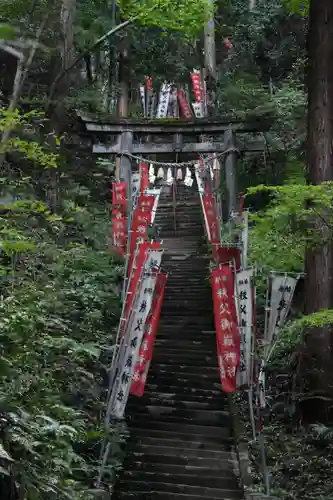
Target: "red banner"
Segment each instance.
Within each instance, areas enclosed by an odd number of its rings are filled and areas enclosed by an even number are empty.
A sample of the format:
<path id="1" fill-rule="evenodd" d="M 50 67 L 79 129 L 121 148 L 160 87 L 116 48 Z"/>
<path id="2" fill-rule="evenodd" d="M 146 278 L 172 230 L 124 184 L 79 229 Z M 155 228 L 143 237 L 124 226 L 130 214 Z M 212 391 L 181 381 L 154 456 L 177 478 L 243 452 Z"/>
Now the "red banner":
<path id="1" fill-rule="evenodd" d="M 139 196 L 138 205 L 141 209 L 148 213 L 146 215 L 149 220 L 149 222 L 151 222 L 152 212 L 155 200 L 155 196 L 153 195 L 148 195 L 144 194 Z"/>
<path id="2" fill-rule="evenodd" d="M 179 89 L 177 92 L 178 102 L 179 100 L 179 105 L 182 117 L 186 119 L 192 119 L 192 114 L 191 109 L 188 103 L 183 91 Z"/>
<path id="3" fill-rule="evenodd" d="M 236 391 L 236 374 L 240 361 L 240 339 L 237 324 L 237 320 L 234 293 L 234 278 L 232 268 L 227 266 L 212 270 L 212 288 L 216 334 L 217 349 L 222 391 L 231 393 Z"/>
<path id="4" fill-rule="evenodd" d="M 220 237 L 219 224 L 217 216 L 215 200 L 212 194 L 206 194 L 202 196 L 205 213 L 209 231 L 210 239 L 211 244 L 220 244 Z"/>
<path id="5" fill-rule="evenodd" d="M 148 189 L 149 189 L 149 165 L 146 163 L 141 162 L 139 165 L 140 177 L 140 193 L 142 193 Z"/>
<path id="6" fill-rule="evenodd" d="M 127 237 L 127 218 L 120 218 L 112 217 L 112 227 L 113 231 L 112 233 L 113 245 L 113 249 L 121 255 L 124 256 L 126 251 Z"/>
<path id="7" fill-rule="evenodd" d="M 240 271 L 241 259 L 241 253 L 239 248 L 235 247 L 227 247 L 219 245 L 213 245 L 213 253 L 216 265 L 221 266 L 231 264 L 235 262 L 236 271 Z"/>
<path id="8" fill-rule="evenodd" d="M 146 211 L 138 207 L 133 211 L 132 226 L 130 246 L 130 252 L 128 264 L 128 275 L 130 275 L 131 270 L 137 243 L 142 243 L 147 240 L 147 233 L 148 227 L 150 220 L 151 215 Z"/>
<path id="9" fill-rule="evenodd" d="M 115 205 L 125 205 L 126 207 L 126 182 L 113 182 L 112 185 L 112 204 Z"/>
<path id="10" fill-rule="evenodd" d="M 112 219 L 120 219 L 126 217 L 125 211 L 122 206 L 118 208 L 113 208 L 112 211 Z"/>
<path id="11" fill-rule="evenodd" d="M 146 86 L 148 91 L 152 91 L 153 90 L 152 83 L 152 78 L 148 76 L 146 76 Z"/>
<path id="12" fill-rule="evenodd" d="M 152 356 L 160 314 L 162 306 L 167 275 L 164 273 L 159 273 L 157 279 L 151 311 L 146 321 L 144 334 L 139 353 L 139 358 L 136 365 L 131 386 L 130 393 L 140 397 L 144 394 L 144 389 L 148 371 L 147 366 L 148 364 L 148 370 Z"/>
<path id="13" fill-rule="evenodd" d="M 160 242 L 144 242 L 139 244 L 138 251 L 135 256 L 132 275 L 129 271 L 130 279 L 127 290 L 125 307 L 123 317 L 123 326 L 124 326 L 129 314 L 129 312 L 132 308 L 133 303 L 139 279 L 144 265 L 146 261 L 148 249 L 157 250 L 161 248 Z"/>
<path id="14" fill-rule="evenodd" d="M 199 72 L 191 72 L 190 75 L 192 82 L 193 90 L 195 97 L 197 103 L 202 103 L 204 99 L 203 98 L 203 89 L 201 79 L 201 73 Z"/>

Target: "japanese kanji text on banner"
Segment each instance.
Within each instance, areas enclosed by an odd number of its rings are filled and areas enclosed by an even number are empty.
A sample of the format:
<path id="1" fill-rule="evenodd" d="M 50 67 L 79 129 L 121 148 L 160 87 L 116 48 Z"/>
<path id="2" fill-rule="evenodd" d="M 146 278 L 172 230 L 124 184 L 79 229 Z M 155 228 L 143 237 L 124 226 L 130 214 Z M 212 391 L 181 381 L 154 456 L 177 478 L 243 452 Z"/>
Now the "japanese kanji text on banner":
<path id="1" fill-rule="evenodd" d="M 227 265 L 218 269 L 212 269 L 212 287 L 216 335 L 217 349 L 218 359 L 222 389 L 225 392 L 236 392 L 236 375 L 240 360 L 240 340 L 237 322 L 234 292 L 234 278 L 232 268 Z"/>

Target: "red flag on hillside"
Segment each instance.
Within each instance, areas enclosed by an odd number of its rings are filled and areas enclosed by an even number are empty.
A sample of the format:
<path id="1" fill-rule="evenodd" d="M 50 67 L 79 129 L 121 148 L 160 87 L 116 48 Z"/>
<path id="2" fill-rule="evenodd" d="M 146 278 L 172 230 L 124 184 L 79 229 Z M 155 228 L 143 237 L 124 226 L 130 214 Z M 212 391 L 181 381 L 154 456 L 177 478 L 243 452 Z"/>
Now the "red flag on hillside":
<path id="1" fill-rule="evenodd" d="M 232 269 L 229 265 L 220 268 L 212 270 L 212 289 L 217 348 L 218 359 L 222 389 L 225 392 L 236 392 L 236 374 L 240 361 L 240 340 L 238 328 L 234 292 L 234 277 Z"/>
<path id="2" fill-rule="evenodd" d="M 112 217 L 112 234 L 113 250 L 120 254 L 122 256 L 124 256 L 126 252 L 127 240 L 127 218 L 120 218 Z"/>
<path id="3" fill-rule="evenodd" d="M 142 193 L 148 189 L 149 187 L 149 166 L 147 163 L 143 162 L 142 161 L 139 165 L 140 177 L 140 193 Z"/>
<path id="4" fill-rule="evenodd" d="M 192 114 L 191 109 L 183 91 L 179 89 L 177 93 L 181 115 L 182 118 L 188 119 L 192 119 Z"/>
<path id="5" fill-rule="evenodd" d="M 149 222 L 151 222 L 152 212 L 155 200 L 155 196 L 153 195 L 152 195 L 143 194 L 139 196 L 138 205 L 138 207 L 147 212 L 147 216 L 149 216 Z"/>
<path id="6" fill-rule="evenodd" d="M 119 205 L 125 205 L 126 207 L 126 182 L 113 182 L 112 185 L 112 204 L 116 206 Z"/>
<path id="7" fill-rule="evenodd" d="M 204 194 L 202 197 L 203 205 L 205 212 L 206 219 L 208 226 L 209 235 L 209 239 L 212 244 L 216 244 L 220 243 L 219 224 L 217 215 L 216 206 L 215 200 L 212 194 Z"/>

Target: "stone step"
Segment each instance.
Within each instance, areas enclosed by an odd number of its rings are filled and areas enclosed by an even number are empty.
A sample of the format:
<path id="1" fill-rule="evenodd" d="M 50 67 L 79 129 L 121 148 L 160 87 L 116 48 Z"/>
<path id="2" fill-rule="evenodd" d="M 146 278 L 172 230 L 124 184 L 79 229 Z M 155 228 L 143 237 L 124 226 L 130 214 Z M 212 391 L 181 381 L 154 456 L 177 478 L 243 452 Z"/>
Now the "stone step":
<path id="1" fill-rule="evenodd" d="M 180 327 L 160 327 L 158 330 L 157 337 L 156 346 L 160 340 L 164 340 L 168 341 L 168 347 L 173 347 L 177 341 L 180 336 L 183 341 L 189 342 L 199 340 L 197 341 L 202 341 L 202 345 L 208 350 L 208 348 L 212 354 L 216 352 L 215 342 L 216 344 L 216 339 L 215 332 L 209 333 L 205 332 L 199 328 L 193 328 L 189 331 L 185 331 Z M 185 354 L 185 348 L 182 352 Z"/>
<path id="2" fill-rule="evenodd" d="M 228 450 L 232 440 L 229 429 L 224 429 L 225 433 L 219 436 L 215 435 L 203 435 L 198 433 L 194 434 L 193 431 L 186 433 L 182 433 L 175 429 L 171 430 L 166 430 L 150 429 L 149 435 L 149 439 L 158 440 L 171 440 L 171 441 L 176 439 L 186 443 L 186 448 L 192 447 L 192 443 L 207 443 L 207 445 L 214 445 L 222 447 L 225 446 Z M 135 439 L 139 439 L 147 436 L 147 432 L 145 428 L 131 428 L 131 435 Z"/>
<path id="3" fill-rule="evenodd" d="M 213 354 L 210 356 L 203 356 L 200 352 L 195 355 L 191 355 L 191 353 L 186 353 L 182 352 L 174 353 L 166 352 L 155 350 L 154 355 L 152 363 L 157 365 L 162 364 L 170 366 L 170 368 L 176 365 L 182 364 L 187 365 L 195 365 L 199 369 L 202 367 L 209 367 L 213 368 L 217 367 L 217 355 Z"/>
<path id="4" fill-rule="evenodd" d="M 169 494 L 171 493 L 176 494 L 184 494 L 193 496 L 193 495 L 208 499 L 217 498 L 224 500 L 226 497 L 238 499 L 242 497 L 236 485 L 233 489 L 228 490 L 201 486 L 194 486 L 179 484 L 156 482 L 158 483 L 151 482 L 127 480 L 120 481 L 124 486 L 124 490 L 131 491 L 135 491 L 139 493 L 149 491 L 157 491 Z M 148 498 L 152 498 L 150 494 Z"/>
<path id="5" fill-rule="evenodd" d="M 216 439 L 220 439 L 231 436 L 229 427 L 209 426 L 204 425 L 201 423 L 185 422 L 179 422 L 175 427 L 174 422 L 164 421 L 153 419 L 149 419 L 145 418 L 131 418 L 129 422 L 129 427 L 134 431 L 137 429 L 141 429 L 155 431 L 165 431 L 174 433 L 174 435 L 179 434 L 187 434 L 191 436 L 194 441 L 196 435 L 213 437 Z"/>
<path id="6" fill-rule="evenodd" d="M 177 348 L 181 351 L 208 352 L 216 352 L 216 347 L 214 348 L 215 343 L 212 338 L 208 337 L 208 335 L 206 339 L 199 335 L 198 339 L 187 339 L 183 340 L 180 336 L 180 339 L 177 339 Z M 163 337 L 162 339 L 158 331 L 157 337 L 155 343 L 155 348 L 158 347 L 162 349 L 167 348 L 175 348 L 174 340 L 172 338 L 171 342 L 168 338 Z"/>
<path id="7" fill-rule="evenodd" d="M 178 327 L 183 326 L 186 328 L 199 330 L 204 331 L 212 331 L 215 327 L 214 319 L 212 310 L 208 310 L 203 314 L 196 314 L 196 311 L 194 309 L 193 314 L 183 315 L 179 315 L 178 319 L 173 316 L 165 315 L 161 314 L 160 324 L 165 325 L 172 327 Z M 163 312 L 163 305 L 162 310 Z"/>
<path id="8" fill-rule="evenodd" d="M 162 376 L 169 374 L 171 369 L 176 369 L 177 374 L 188 375 L 192 376 L 193 374 L 197 374 L 199 368 L 195 365 L 182 364 L 178 365 L 177 363 L 163 364 L 152 362 L 151 367 L 151 373 L 157 374 Z M 219 370 L 217 364 L 211 367 L 207 366 L 200 367 L 200 371 L 199 376 L 202 377 L 212 377 L 218 379 L 219 374 Z"/>
<path id="9" fill-rule="evenodd" d="M 217 382 L 219 378 L 217 374 L 202 374 L 197 371 L 196 373 L 189 372 L 184 373 L 174 370 L 171 374 L 169 369 L 169 372 L 156 374 L 154 373 L 149 374 L 149 382 L 155 381 L 162 385 L 168 384 L 173 385 L 173 382 L 178 381 L 177 383 L 182 384 L 186 384 L 190 387 L 194 387 L 203 388 L 211 387 L 212 383 Z"/>
<path id="10" fill-rule="evenodd" d="M 169 387 L 176 393 L 185 395 L 191 391 L 197 391 L 195 392 L 201 391 L 201 393 L 207 392 L 205 393 L 209 394 L 211 388 L 212 389 L 221 391 L 221 383 L 219 379 L 216 382 L 208 384 L 203 387 L 192 386 L 187 382 L 183 382 L 178 384 L 176 379 L 173 380 L 173 383 L 170 383 L 170 380 L 164 381 L 158 381 L 155 379 L 150 379 L 148 375 L 147 385 L 146 383 L 147 390 L 151 390 L 160 391 L 164 393 L 168 391 Z"/>
<path id="11" fill-rule="evenodd" d="M 207 340 L 211 341 L 210 342 L 207 348 L 211 354 L 211 346 L 213 346 L 213 341 L 215 341 L 215 331 L 211 329 L 205 328 L 199 325 L 188 326 L 184 326 L 180 320 L 178 324 L 175 320 L 175 324 L 167 324 L 159 325 L 158 331 L 158 335 L 163 333 L 163 335 L 177 336 L 180 341 L 183 339 L 190 341 L 192 336 L 194 341 L 204 341 L 207 345 Z M 191 345 L 183 345 L 184 349 L 181 350 L 181 352 L 185 352 L 191 349 Z M 174 316 L 170 316 L 171 319 L 179 319 Z"/>
<path id="12" fill-rule="evenodd" d="M 176 228 L 177 231 L 182 232 L 182 236 L 184 236 L 188 230 L 193 230 L 193 234 L 198 234 L 203 235 L 203 231 L 200 223 L 200 226 L 197 221 L 193 221 L 188 220 L 180 223 L 181 222 L 176 222 L 176 224 L 173 222 L 163 223 L 163 225 L 160 225 L 159 228 L 160 234 L 164 233 L 168 231 L 172 231 Z"/>
<path id="13" fill-rule="evenodd" d="M 140 398 L 140 406 L 150 405 L 155 406 L 161 405 L 165 407 L 182 408 L 192 410 L 217 410 L 228 411 L 228 403 L 226 402 L 221 403 L 221 401 L 215 399 L 202 401 L 194 399 L 184 400 L 184 395 L 173 395 L 173 397 L 163 397 L 159 395 L 157 397 L 153 397 L 148 394 Z M 128 404 L 128 410 L 134 409 L 138 406 L 138 401 L 129 401 Z"/>
<path id="14" fill-rule="evenodd" d="M 229 454 L 230 450 L 229 451 L 228 443 L 221 444 L 216 442 L 198 441 L 185 441 L 181 439 L 167 439 L 159 437 L 158 442 L 155 438 L 143 436 L 139 437 L 139 439 L 137 435 L 134 441 L 136 447 L 137 445 L 139 450 L 141 445 L 149 447 L 156 447 L 156 446 L 168 449 L 174 449 L 174 453 L 178 453 L 177 449 L 178 450 L 184 450 L 182 449 L 192 450 L 197 453 L 201 456 L 201 451 L 208 452 L 220 452 L 222 451 Z"/>
<path id="15" fill-rule="evenodd" d="M 178 452 L 179 450 L 174 451 L 173 454 L 163 454 L 161 448 L 160 453 L 152 453 L 136 452 L 129 454 L 129 458 L 133 457 L 133 461 L 144 461 L 152 463 L 159 463 L 169 465 L 169 464 L 187 466 L 185 465 L 209 468 L 217 472 L 221 471 L 230 470 L 232 466 L 231 453 L 226 452 L 226 458 L 221 459 L 221 457 L 198 457 L 197 454 L 189 455 L 194 450 L 183 450 L 182 452 Z"/>
<path id="16" fill-rule="evenodd" d="M 130 480 L 136 481 L 141 480 L 154 483 L 167 483 L 187 485 L 208 487 L 226 489 L 232 489 L 237 483 L 236 478 L 230 474 L 224 472 L 225 475 L 218 477 L 211 475 L 210 469 L 205 470 L 201 469 L 199 474 L 191 472 L 191 474 L 181 473 L 178 467 L 178 473 L 160 472 L 149 472 L 144 470 L 139 470 L 129 471 L 125 473 L 124 477 Z"/>
<path id="17" fill-rule="evenodd" d="M 147 406 L 142 408 L 138 406 L 131 411 L 130 421 L 135 424 L 139 422 L 143 419 L 151 422 L 158 420 L 169 423 L 182 424 L 199 424 L 209 426 L 228 426 L 230 423 L 230 417 L 229 412 L 218 410 L 202 410 L 178 408 L 172 408 L 165 406 Z"/>
<path id="18" fill-rule="evenodd" d="M 230 451 L 222 450 L 196 449 L 190 448 L 186 448 L 183 446 L 174 447 L 176 446 L 163 446 L 163 443 L 156 442 L 152 444 L 147 444 L 140 442 L 136 444 L 135 450 L 133 453 L 136 457 L 141 454 L 146 455 L 158 455 L 162 456 L 166 459 L 169 457 L 175 457 L 173 456 L 182 457 L 188 459 L 197 459 L 201 460 L 205 459 L 210 460 L 216 459 L 215 460 L 230 462 L 231 458 L 231 454 Z"/>
<path id="19" fill-rule="evenodd" d="M 159 235 L 162 240 L 174 237 L 179 237 L 180 232 L 183 238 L 191 237 L 191 241 L 194 236 L 197 240 L 194 246 L 192 242 L 193 248 L 199 247 L 200 240 L 204 237 L 201 229 L 196 226 L 178 229 L 173 226 L 159 226 Z M 167 245 L 166 248 L 170 248 Z M 164 248 L 164 243 L 163 246 Z"/>
<path id="20" fill-rule="evenodd" d="M 201 500 L 206 497 L 200 495 L 178 494 L 175 493 L 157 492 L 150 490 L 143 492 L 128 491 L 126 492 L 120 492 L 113 496 L 121 500 L 158 500 Z M 238 495 L 238 491 L 237 493 L 238 496 L 224 497 L 223 500 L 236 500 L 243 497 Z M 212 500 L 221 500 L 221 497 L 208 497 Z"/>
<path id="21" fill-rule="evenodd" d="M 206 309 L 202 308 L 199 310 L 195 308 L 192 311 L 188 309 L 187 312 L 191 314 L 193 318 L 193 316 L 199 316 L 203 317 L 204 316 L 208 317 L 212 315 L 211 311 L 207 311 L 207 307 Z M 177 310 L 171 310 L 168 308 L 165 309 L 164 306 L 162 310 L 163 310 L 165 314 L 168 314 L 168 316 L 176 317 L 180 319 L 185 315 L 182 314 L 182 310 L 178 308 Z"/>
<path id="22" fill-rule="evenodd" d="M 168 364 L 168 360 L 176 360 L 180 362 L 185 361 L 187 362 L 191 360 L 197 366 L 201 365 L 206 366 L 216 365 L 217 359 L 216 352 L 209 350 L 205 351 L 195 350 L 191 350 L 187 349 L 182 351 L 176 348 L 168 347 L 163 348 L 165 349 L 156 349 L 154 353 L 154 361 L 163 363 Z M 168 329 L 164 326 L 164 333 Z"/>
<path id="23" fill-rule="evenodd" d="M 191 387 L 179 385 L 173 385 L 161 386 L 160 384 L 152 382 L 148 379 L 145 392 L 149 393 L 170 394 L 174 394 L 180 396 L 193 397 L 193 401 L 195 397 L 204 399 L 216 397 L 226 398 L 225 394 L 222 391 L 220 382 L 218 381 L 207 389 L 203 389 L 196 387 Z"/>

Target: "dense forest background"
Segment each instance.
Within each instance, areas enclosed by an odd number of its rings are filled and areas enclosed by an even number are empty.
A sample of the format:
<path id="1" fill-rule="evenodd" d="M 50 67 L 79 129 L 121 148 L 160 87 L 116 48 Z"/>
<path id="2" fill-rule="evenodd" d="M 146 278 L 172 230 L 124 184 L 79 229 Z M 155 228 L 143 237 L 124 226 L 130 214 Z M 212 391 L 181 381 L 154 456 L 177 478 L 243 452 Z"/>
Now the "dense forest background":
<path id="1" fill-rule="evenodd" d="M 90 144 L 80 128 L 76 110 L 134 116 L 141 116 L 139 86 L 149 74 L 156 89 L 165 80 L 189 84 L 189 71 L 203 65 L 203 30 L 206 0 L 123 1 L 115 3 L 104 0 L 0 0 L 0 123 L 1 201 L 0 222 L 1 244 L 0 275 L 0 477 L 2 498 L 11 500 L 82 499 L 97 498 L 93 483 L 96 472 L 99 443 L 103 435 L 105 385 L 115 332 L 120 313 L 119 281 L 123 271 L 121 260 L 108 250 L 110 183 L 114 174 L 113 162 L 92 157 Z M 269 369 L 270 406 L 265 430 L 268 441 L 268 458 L 274 493 L 284 499 L 333 499 L 333 486 L 331 477 L 333 433 L 330 428 L 332 400 L 332 271 L 332 213 L 333 67 L 332 62 L 333 8 L 328 0 L 311 1 L 310 12 L 304 2 L 277 0 L 217 0 L 215 13 L 217 54 L 216 116 L 246 117 L 249 113 L 270 117 L 272 127 L 266 135 L 267 153 L 241 157 L 238 165 L 240 190 L 248 192 L 246 204 L 254 217 L 250 237 L 252 263 L 258 265 L 258 303 L 263 300 L 263 282 L 269 270 L 304 273 L 292 322 L 285 328 Z M 122 461 L 122 444 L 127 437 L 124 424 L 112 428 L 112 454 L 108 468 L 110 485 Z M 259 452 L 253 446 L 252 456 L 255 470 Z M 114 33 L 114 27 L 130 20 Z"/>

